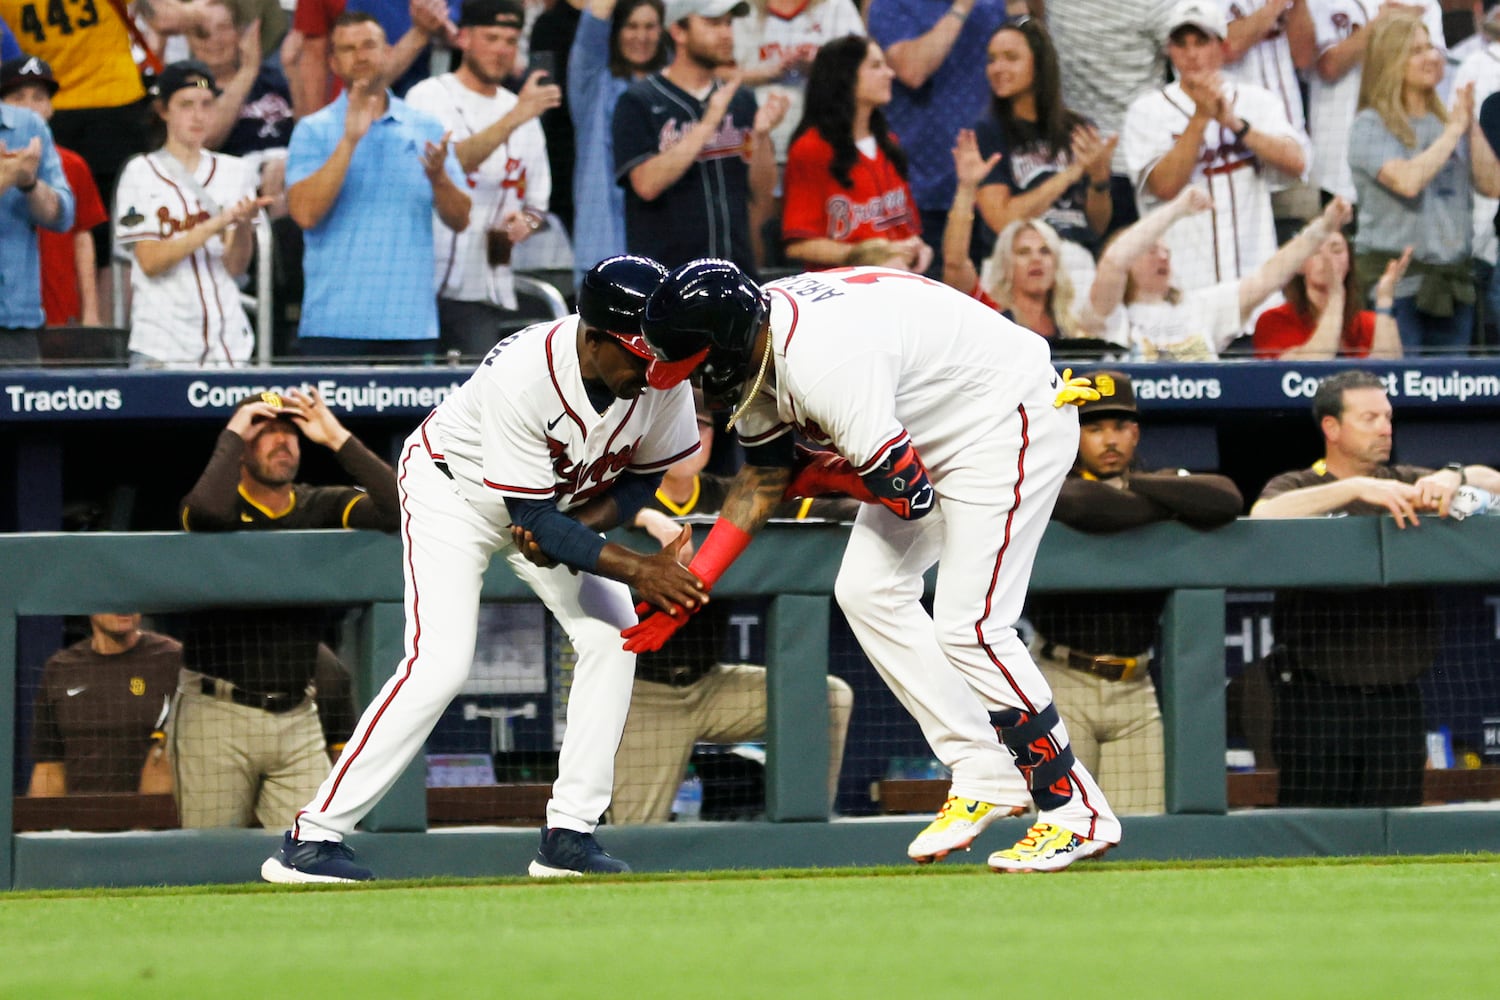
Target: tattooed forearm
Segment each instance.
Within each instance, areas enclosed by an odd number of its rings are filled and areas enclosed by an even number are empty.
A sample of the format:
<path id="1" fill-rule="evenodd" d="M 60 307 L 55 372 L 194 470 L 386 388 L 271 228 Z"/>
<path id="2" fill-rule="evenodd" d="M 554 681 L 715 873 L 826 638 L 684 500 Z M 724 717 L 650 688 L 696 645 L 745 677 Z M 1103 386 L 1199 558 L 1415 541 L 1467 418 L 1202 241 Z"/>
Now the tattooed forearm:
<path id="1" fill-rule="evenodd" d="M 748 533 L 754 534 L 768 521 L 776 507 L 781 503 L 784 491 L 791 478 L 791 470 L 784 467 L 763 467 L 746 465 L 740 469 L 721 508 L 720 515 Z"/>

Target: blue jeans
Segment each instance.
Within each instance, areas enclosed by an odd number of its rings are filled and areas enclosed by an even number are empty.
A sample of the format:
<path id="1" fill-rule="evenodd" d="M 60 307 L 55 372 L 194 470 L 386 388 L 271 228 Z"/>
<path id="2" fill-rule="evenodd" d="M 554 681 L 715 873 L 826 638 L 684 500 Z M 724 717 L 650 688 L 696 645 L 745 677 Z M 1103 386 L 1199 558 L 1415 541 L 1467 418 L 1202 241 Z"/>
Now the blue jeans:
<path id="1" fill-rule="evenodd" d="M 1415 296 L 1395 298 L 1394 309 L 1404 353 L 1409 356 L 1464 355 L 1468 353 L 1473 340 L 1474 305 L 1454 302 L 1454 314 L 1450 317 L 1436 317 L 1417 309 Z"/>

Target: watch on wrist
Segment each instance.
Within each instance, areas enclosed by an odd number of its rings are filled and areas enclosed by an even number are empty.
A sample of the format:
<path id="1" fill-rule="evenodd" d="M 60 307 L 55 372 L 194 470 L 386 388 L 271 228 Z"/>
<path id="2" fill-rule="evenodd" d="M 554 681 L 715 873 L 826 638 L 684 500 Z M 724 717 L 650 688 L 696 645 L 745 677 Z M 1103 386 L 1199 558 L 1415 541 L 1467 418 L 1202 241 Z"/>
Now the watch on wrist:
<path id="1" fill-rule="evenodd" d="M 1232 130 L 1235 138 L 1237 142 L 1242 142 L 1247 134 L 1253 129 L 1251 125 L 1246 119 L 1240 118 L 1240 128 Z"/>
<path id="2" fill-rule="evenodd" d="M 1456 462 L 1450 462 L 1444 466 L 1443 471 L 1449 471 L 1456 472 L 1459 477 L 1459 486 L 1467 485 L 1467 481 L 1465 467 L 1462 463 Z"/>

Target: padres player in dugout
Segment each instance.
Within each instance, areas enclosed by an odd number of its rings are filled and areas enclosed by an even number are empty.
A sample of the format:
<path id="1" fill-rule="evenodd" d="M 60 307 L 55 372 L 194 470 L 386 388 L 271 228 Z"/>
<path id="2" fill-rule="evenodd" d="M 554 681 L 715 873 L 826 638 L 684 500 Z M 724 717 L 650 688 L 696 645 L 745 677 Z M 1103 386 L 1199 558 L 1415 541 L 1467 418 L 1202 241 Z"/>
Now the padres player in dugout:
<path id="1" fill-rule="evenodd" d="M 710 588 L 785 497 L 840 492 L 865 501 L 855 521 L 834 591 L 860 645 L 954 777 L 942 812 L 907 848 L 912 860 L 930 862 L 967 847 L 992 821 L 1036 805 L 1039 819 L 1016 845 L 989 855 L 996 871 L 1055 871 L 1106 851 L 1120 840 L 1120 824 L 1087 768 L 1075 757 L 1049 687 L 1014 629 L 1043 531 L 1079 443 L 1076 401 L 1099 397 L 1086 380 L 1061 377 L 1052 369 L 1047 342 L 964 294 L 920 275 L 878 268 L 843 268 L 788 277 L 760 287 L 729 261 L 698 260 L 676 269 L 647 304 L 642 332 L 659 359 L 652 369 L 653 385 L 667 386 L 699 370 L 708 402 L 733 405 L 746 459 L 716 521 L 689 568 Z M 639 652 L 659 648 L 687 619 L 666 609 L 625 631 L 626 648 Z M 835 450 L 799 464 L 792 433 Z M 933 613 L 922 608 L 923 573 L 938 565 Z"/>
<path id="2" fill-rule="evenodd" d="M 342 841 L 403 772 L 465 680 L 473 662 L 483 573 L 497 552 L 555 615 L 577 652 L 558 771 L 531 876 L 551 877 L 627 871 L 629 866 L 605 853 L 592 834 L 610 801 L 614 761 L 629 708 L 636 658 L 622 649 L 617 633 L 635 623 L 630 586 L 655 607 L 698 609 L 707 593 L 677 558 L 692 529 L 651 556 L 605 541 L 599 532 L 630 520 L 656 490 L 664 470 L 700 449 L 690 388 L 649 389 L 646 372 L 653 355 L 639 335 L 640 309 L 666 273 L 655 260 L 626 255 L 595 264 L 580 283 L 579 316 L 533 325 L 497 344 L 466 383 L 435 409 L 405 441 L 400 464 L 407 649 L 389 681 L 372 700 L 330 775 L 296 817 L 278 853 L 262 864 L 263 879 L 284 883 L 364 881 L 372 877 Z"/>

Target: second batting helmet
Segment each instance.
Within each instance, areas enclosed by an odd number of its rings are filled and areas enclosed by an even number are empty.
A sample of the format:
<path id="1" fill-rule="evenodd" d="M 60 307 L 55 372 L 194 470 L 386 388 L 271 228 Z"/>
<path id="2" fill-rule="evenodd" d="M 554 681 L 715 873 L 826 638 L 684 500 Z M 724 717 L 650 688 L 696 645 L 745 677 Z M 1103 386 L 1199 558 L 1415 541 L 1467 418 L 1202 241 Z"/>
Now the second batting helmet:
<path id="1" fill-rule="evenodd" d="M 674 269 L 649 299 L 641 321 L 643 335 L 658 359 L 648 368 L 647 379 L 655 388 L 666 388 L 681 382 L 701 366 L 703 390 L 711 407 L 731 404 L 748 373 L 754 342 L 769 313 L 769 296 L 734 263 L 718 259 L 699 259 Z"/>
<path id="2" fill-rule="evenodd" d="M 586 273 L 580 285 L 578 297 L 578 312 L 585 325 L 612 335 L 628 350 L 643 358 L 652 359 L 656 357 L 641 336 L 641 317 L 648 299 L 668 274 L 660 263 L 643 256 L 626 254 L 608 258 L 598 263 Z"/>

